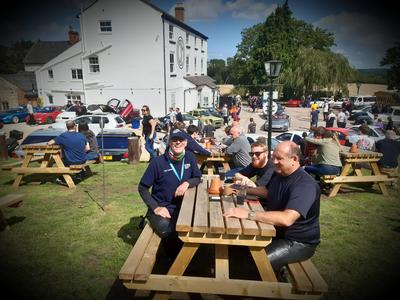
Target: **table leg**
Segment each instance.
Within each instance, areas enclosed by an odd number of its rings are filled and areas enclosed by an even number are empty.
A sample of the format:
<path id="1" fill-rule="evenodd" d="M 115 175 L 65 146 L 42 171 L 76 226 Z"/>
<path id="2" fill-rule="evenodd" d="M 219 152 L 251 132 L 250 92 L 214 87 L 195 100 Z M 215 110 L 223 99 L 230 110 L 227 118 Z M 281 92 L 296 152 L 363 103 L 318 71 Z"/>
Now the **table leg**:
<path id="1" fill-rule="evenodd" d="M 67 184 L 69 188 L 74 188 L 75 186 L 75 185 L 70 175 L 68 174 L 64 174 L 62 175 Z M 64 163 L 62 161 L 60 156 L 56 154 L 52 156 L 55 162 L 57 167 L 65 167 Z"/>
<path id="2" fill-rule="evenodd" d="M 28 166 L 30 162 L 33 157 L 33 154 L 27 154 L 21 166 L 22 167 L 28 167 Z M 16 178 L 13 184 L 13 187 L 18 187 L 21 182 L 22 178 L 23 178 L 23 174 L 17 174 Z"/>
<path id="3" fill-rule="evenodd" d="M 229 263 L 228 246 L 226 245 L 215 245 L 215 270 L 216 278 L 219 279 L 228 279 L 229 277 Z"/>
<path id="4" fill-rule="evenodd" d="M 371 166 L 373 176 L 374 175 L 382 175 L 382 173 L 380 171 L 379 167 L 376 162 L 371 162 L 370 164 Z M 378 186 L 379 187 L 381 192 L 384 196 L 388 196 L 389 194 L 384 182 L 377 182 Z"/>
<path id="5" fill-rule="evenodd" d="M 168 272 L 167 275 L 178 275 L 176 276 L 183 275 L 183 274 L 198 249 L 200 244 L 196 243 L 184 243 L 183 247 L 182 248 Z M 171 293 L 172 292 L 164 291 L 160 291 L 162 292 L 158 292 L 154 295 L 153 299 L 159 300 L 164 299 L 168 299 Z"/>
<path id="6" fill-rule="evenodd" d="M 274 272 L 271 264 L 267 256 L 265 249 L 261 247 L 253 247 L 249 246 L 250 251 L 255 262 L 262 280 L 265 281 L 276 282 L 278 281 Z"/>
<path id="7" fill-rule="evenodd" d="M 49 164 L 50 164 L 51 154 L 49 153 L 45 153 L 43 160 L 41 163 L 40 167 L 43 168 L 50 167 Z"/>
<path id="8" fill-rule="evenodd" d="M 339 191 L 342 184 L 340 183 L 335 183 L 329 195 L 329 197 L 335 197 L 338 192 Z M 347 176 L 352 166 L 351 163 L 346 163 L 341 172 L 340 176 Z"/>

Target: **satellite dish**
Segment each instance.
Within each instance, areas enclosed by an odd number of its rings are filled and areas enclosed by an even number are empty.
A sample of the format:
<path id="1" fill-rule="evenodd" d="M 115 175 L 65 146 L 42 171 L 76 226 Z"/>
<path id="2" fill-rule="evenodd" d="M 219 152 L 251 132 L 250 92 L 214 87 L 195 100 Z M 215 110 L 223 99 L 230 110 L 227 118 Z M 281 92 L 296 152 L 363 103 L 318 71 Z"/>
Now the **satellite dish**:
<path id="1" fill-rule="evenodd" d="M 263 111 L 264 115 L 268 115 L 268 101 L 263 101 Z M 276 102 L 274 101 L 272 101 L 272 114 L 275 114 L 277 111 L 278 110 L 278 106 Z"/>

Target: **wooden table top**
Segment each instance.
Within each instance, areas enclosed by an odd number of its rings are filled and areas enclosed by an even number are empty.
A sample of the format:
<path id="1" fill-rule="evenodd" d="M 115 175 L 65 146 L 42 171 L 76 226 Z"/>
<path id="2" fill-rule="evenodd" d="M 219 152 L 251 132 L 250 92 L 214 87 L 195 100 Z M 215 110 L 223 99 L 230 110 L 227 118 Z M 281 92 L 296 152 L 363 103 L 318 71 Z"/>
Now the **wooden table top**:
<path id="1" fill-rule="evenodd" d="M 232 196 L 223 196 L 218 200 L 210 200 L 208 193 L 207 181 L 204 177 L 202 182 L 195 188 L 188 189 L 183 200 L 176 226 L 177 232 L 190 233 L 204 233 L 241 236 L 251 236 L 272 237 L 276 234 L 274 226 L 272 225 L 245 219 L 229 218 L 223 217 L 223 212 L 229 208 L 237 206 Z M 264 209 L 258 201 L 247 201 L 241 206 L 250 209 L 257 211 L 263 211 Z"/>
<path id="2" fill-rule="evenodd" d="M 379 158 L 383 156 L 383 154 L 382 153 L 365 150 L 358 149 L 358 152 L 354 153 L 349 152 L 350 148 L 350 147 L 343 146 L 342 150 L 340 152 L 340 156 L 344 158 Z"/>

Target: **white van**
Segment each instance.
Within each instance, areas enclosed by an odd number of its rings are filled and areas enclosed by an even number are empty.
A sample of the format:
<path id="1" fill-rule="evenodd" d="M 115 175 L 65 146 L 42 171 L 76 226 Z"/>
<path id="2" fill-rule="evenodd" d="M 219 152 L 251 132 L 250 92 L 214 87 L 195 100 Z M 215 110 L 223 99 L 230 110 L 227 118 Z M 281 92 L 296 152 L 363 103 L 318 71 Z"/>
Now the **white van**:
<path id="1" fill-rule="evenodd" d="M 359 96 L 354 96 L 350 97 L 350 101 L 352 102 L 354 106 L 362 106 L 371 105 L 375 104 L 376 100 L 376 96 L 364 95 L 357 95 Z"/>

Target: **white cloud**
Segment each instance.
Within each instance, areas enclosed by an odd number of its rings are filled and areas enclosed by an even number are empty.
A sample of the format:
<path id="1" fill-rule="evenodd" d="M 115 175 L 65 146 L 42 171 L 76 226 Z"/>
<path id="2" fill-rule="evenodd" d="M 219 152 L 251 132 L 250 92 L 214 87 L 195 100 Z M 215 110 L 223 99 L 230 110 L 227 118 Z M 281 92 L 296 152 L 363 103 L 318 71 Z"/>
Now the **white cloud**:
<path id="1" fill-rule="evenodd" d="M 263 20 L 274 11 L 278 4 L 266 4 L 261 1 L 253 0 L 239 0 L 229 1 L 225 3 L 221 0 L 204 0 L 200 1 L 196 0 L 187 0 L 184 2 L 185 10 L 185 19 L 189 21 L 194 21 L 211 20 L 216 18 L 225 13 L 229 13 L 233 18 L 240 19 L 259 20 Z M 170 14 L 174 15 L 174 6 L 170 10 Z"/>

